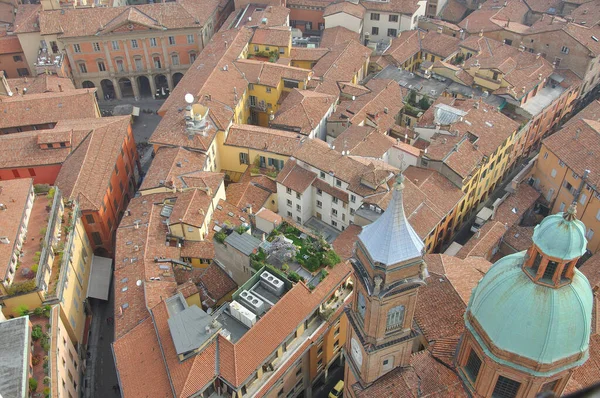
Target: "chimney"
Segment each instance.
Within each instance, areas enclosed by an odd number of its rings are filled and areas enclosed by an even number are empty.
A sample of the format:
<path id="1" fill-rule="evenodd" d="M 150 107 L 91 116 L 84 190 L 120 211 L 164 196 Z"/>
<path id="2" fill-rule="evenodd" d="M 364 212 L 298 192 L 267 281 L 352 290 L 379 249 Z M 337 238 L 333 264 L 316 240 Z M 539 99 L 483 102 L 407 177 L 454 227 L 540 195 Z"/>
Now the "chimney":
<path id="1" fill-rule="evenodd" d="M 63 85 L 59 84 L 58 85 L 59 92 L 63 92 L 62 86 Z"/>
<path id="2" fill-rule="evenodd" d="M 552 16 L 550 22 L 550 24 L 553 24 L 555 18 L 556 17 Z"/>
<path id="3" fill-rule="evenodd" d="M 228 41 L 226 41 L 224 43 L 226 49 L 228 46 Z"/>
<path id="4" fill-rule="evenodd" d="M 475 109 L 479 109 L 479 101 L 475 101 L 473 106 Z"/>
<path id="5" fill-rule="evenodd" d="M 479 33 L 479 36 L 482 37 L 483 35 L 483 29 L 481 29 Z"/>
<path id="6" fill-rule="evenodd" d="M 542 73 L 539 73 L 538 76 L 538 80 L 542 80 Z"/>
<path id="7" fill-rule="evenodd" d="M 437 29 L 437 33 L 442 34 L 443 32 L 443 28 L 442 26 L 438 26 Z"/>
<path id="8" fill-rule="evenodd" d="M 520 53 L 521 52 L 524 52 L 525 48 L 525 47 L 524 45 L 520 45 L 518 49 Z"/>
<path id="9" fill-rule="evenodd" d="M 575 134 L 575 138 L 574 138 L 576 141 L 579 137 L 581 133 L 581 129 L 579 128 L 577 128 Z"/>
<path id="10" fill-rule="evenodd" d="M 541 53 L 537 53 L 536 55 L 536 59 L 539 59 L 541 55 Z"/>

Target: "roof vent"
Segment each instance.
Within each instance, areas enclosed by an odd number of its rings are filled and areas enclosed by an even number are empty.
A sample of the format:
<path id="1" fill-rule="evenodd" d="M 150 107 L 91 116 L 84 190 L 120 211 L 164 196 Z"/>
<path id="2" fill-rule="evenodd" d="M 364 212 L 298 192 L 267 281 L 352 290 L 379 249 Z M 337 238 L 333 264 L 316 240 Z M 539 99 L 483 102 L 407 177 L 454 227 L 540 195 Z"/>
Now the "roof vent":
<path id="1" fill-rule="evenodd" d="M 7 206 L 3 203 L 0 203 L 0 210 L 7 210 Z"/>
<path id="2" fill-rule="evenodd" d="M 5 244 L 10 244 L 10 241 L 8 237 L 4 236 L 0 237 L 0 243 Z"/>

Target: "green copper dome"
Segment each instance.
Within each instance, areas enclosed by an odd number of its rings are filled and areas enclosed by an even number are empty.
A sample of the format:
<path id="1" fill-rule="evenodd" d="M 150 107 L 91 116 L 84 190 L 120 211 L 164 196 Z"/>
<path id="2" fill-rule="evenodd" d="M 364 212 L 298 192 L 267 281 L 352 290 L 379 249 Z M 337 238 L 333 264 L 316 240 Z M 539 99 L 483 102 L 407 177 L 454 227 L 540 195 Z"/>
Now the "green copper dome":
<path id="1" fill-rule="evenodd" d="M 577 354 L 584 354 L 577 362 L 566 364 L 562 369 L 580 365 L 586 360 L 590 336 L 593 299 L 592 291 L 588 279 L 575 268 L 572 282 L 561 287 L 555 288 L 534 283 L 521 268 L 527 252 L 521 252 L 503 258 L 496 262 L 481 280 L 473 291 L 465 318 L 467 327 L 484 348 L 487 355 L 504 364 L 535 375 L 540 373 L 513 363 L 508 363 L 494 356 L 482 342 L 482 338 L 472 326 L 467 315 L 470 311 L 494 345 L 503 350 L 545 364 L 550 364 L 567 357 Z M 546 231 L 545 224 L 535 229 L 540 239 L 540 231 Z M 576 250 L 571 248 L 572 253 L 581 253 L 581 246 Z M 544 243 L 547 237 L 541 236 Z M 560 222 L 551 221 L 555 225 Z M 585 242 L 579 245 L 585 247 Z"/>
<path id="2" fill-rule="evenodd" d="M 565 260 L 569 260 L 580 257 L 585 253 L 587 242 L 585 235 L 586 229 L 584 223 L 575 218 L 575 207 L 572 205 L 566 213 L 560 213 L 548 216 L 541 223 L 534 228 L 533 241 L 540 249 L 543 253 L 549 256 Z"/>

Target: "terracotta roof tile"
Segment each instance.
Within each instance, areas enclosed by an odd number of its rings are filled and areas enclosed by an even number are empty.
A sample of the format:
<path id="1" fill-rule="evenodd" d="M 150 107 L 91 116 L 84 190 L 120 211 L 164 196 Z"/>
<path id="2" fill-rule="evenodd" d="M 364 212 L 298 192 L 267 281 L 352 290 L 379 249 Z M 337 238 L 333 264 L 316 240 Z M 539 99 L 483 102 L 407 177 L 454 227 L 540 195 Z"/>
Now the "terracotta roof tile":
<path id="1" fill-rule="evenodd" d="M 320 46 L 322 48 L 331 48 L 344 43 L 350 41 L 350 40 L 359 41 L 359 33 L 348 29 L 344 27 L 340 26 L 335 26 L 337 27 L 327 28 L 322 31 Z"/>
<path id="2" fill-rule="evenodd" d="M 308 135 L 313 131 L 319 127 L 323 119 L 329 114 L 335 105 L 335 97 L 331 95 L 313 92 L 313 91 L 294 89 L 284 100 L 271 123 L 272 126 L 288 129 L 292 129 L 304 135 Z M 317 130 L 317 137 L 319 133 Z"/>
<path id="3" fill-rule="evenodd" d="M 483 30 L 484 32 L 502 30 L 507 21 L 511 23 L 518 23 L 523 24 L 526 16 L 529 10 L 528 6 L 523 2 L 519 0 L 509 0 L 506 6 L 500 5 L 492 0 L 488 0 L 480 6 L 482 7 L 477 9 L 460 22 L 459 26 L 469 33 L 478 33 Z"/>
<path id="4" fill-rule="evenodd" d="M 357 18 L 363 19 L 366 11 L 364 7 L 360 4 L 356 4 L 348 1 L 341 1 L 339 2 L 331 3 L 324 9 L 323 17 L 327 17 L 339 13 L 344 13 Z"/>
<path id="5" fill-rule="evenodd" d="M 9 86 L 14 93 L 22 93 L 25 87 L 27 90 L 27 94 L 37 94 L 51 92 L 57 93 L 63 91 L 75 90 L 72 80 L 68 78 L 64 78 L 53 75 L 42 74 L 36 77 L 26 77 L 7 79 L 7 82 Z"/>
<path id="6" fill-rule="evenodd" d="M 13 95 L 12 97 L 0 96 L 0 128 L 6 128 L 54 123 L 63 120 L 100 117 L 95 95 L 96 89 L 78 89 L 61 92 L 52 92 L 20 95 Z"/>
<path id="7" fill-rule="evenodd" d="M 543 141 L 544 145 L 571 169 L 581 177 L 585 170 L 591 170 L 587 181 L 592 185 L 600 186 L 600 164 L 595 160 L 600 150 L 600 122 L 588 120 L 579 120 L 566 126 Z"/>
<path id="8" fill-rule="evenodd" d="M 441 263 L 441 271 L 436 270 L 433 266 L 428 268 L 431 275 L 427 281 L 427 285 L 419 289 L 419 304 L 416 308 L 415 317 L 416 321 L 428 341 L 438 340 L 440 338 L 458 336 L 462 334 L 464 330 L 464 322 L 463 315 L 466 308 L 466 305 L 445 275 L 445 270 L 442 261 L 442 255 L 438 254 L 429 254 L 424 257 L 427 264 L 438 262 Z M 442 275 L 438 272 L 444 272 Z"/>
<path id="9" fill-rule="evenodd" d="M 372 127 L 352 125 L 338 136 L 332 143 L 336 150 L 340 151 L 349 151 L 351 155 L 357 156 L 379 158 L 381 159 L 396 142 L 393 138 L 378 132 Z"/>
<path id="10" fill-rule="evenodd" d="M 82 210 L 98 210 L 102 206 L 106 192 L 126 138 L 130 132 L 131 116 L 119 116 L 115 117 L 94 119 L 84 119 L 63 123 L 74 128 L 81 128 L 80 126 L 89 126 L 93 131 L 84 140 L 74 153 L 65 160 L 56 180 L 56 184 L 61 190 L 65 198 L 78 199 Z"/>
<path id="11" fill-rule="evenodd" d="M 122 396 L 152 397 L 162 398 L 173 397 L 171 387 L 154 326 L 151 318 L 146 318 L 144 321 L 113 343 L 113 350 L 115 358 L 115 362 L 118 372 Z M 140 372 L 143 368 L 143 378 Z"/>
<path id="12" fill-rule="evenodd" d="M 5 152 L 0 159 L 0 168 L 9 168 L 26 167 L 58 164 L 62 164 L 73 151 L 78 148 L 82 141 L 90 134 L 90 130 L 80 130 L 74 131 L 69 127 L 62 128 L 62 122 L 59 122 L 55 128 L 51 130 L 36 130 L 24 132 L 17 134 L 10 134 L 0 135 L 0 145 L 4 148 Z M 46 149 L 40 149 L 39 141 L 49 141 L 44 138 L 46 135 L 55 136 L 57 133 L 70 134 L 71 143 L 71 147 Z"/>
<path id="13" fill-rule="evenodd" d="M 461 380 L 455 370 L 445 365 L 434 358 L 430 350 L 424 350 L 411 355 L 410 366 L 402 368 L 398 367 L 380 378 L 366 389 L 354 388 L 358 398 L 385 398 L 389 397 L 402 398 L 428 397 L 432 398 L 453 397 L 468 397 Z"/>
<path id="14" fill-rule="evenodd" d="M 392 0 L 384 2 L 372 1 L 368 1 L 362 0 L 361 3 L 368 11 L 374 11 L 391 12 L 404 14 L 412 16 L 419 8 L 418 1 L 412 0 Z"/>
<path id="15" fill-rule="evenodd" d="M 429 201 L 438 209 L 439 213 L 448 214 L 453 210 L 464 196 L 463 192 L 444 176 L 440 173 L 432 169 L 427 169 L 414 166 L 410 166 L 404 171 L 404 175 L 423 192 Z"/>
<path id="16" fill-rule="evenodd" d="M 329 50 L 326 48 L 310 48 L 292 47 L 290 54 L 290 58 L 294 61 L 317 61 L 325 55 Z"/>
<path id="17" fill-rule="evenodd" d="M 158 112 L 164 115 L 149 141 L 155 144 L 171 146 L 177 146 L 204 151 L 208 149 L 216 134 L 217 127 L 225 130 L 233 119 L 233 111 L 238 101 L 232 87 L 236 87 L 240 90 L 246 88 L 248 83 L 239 70 L 233 66 L 233 61 L 237 59 L 247 45 L 252 34 L 252 29 L 237 29 L 216 33 L 198 57 L 197 61 L 190 67 L 180 82 Z M 184 98 L 186 93 L 194 94 L 197 102 L 208 107 L 211 124 L 205 136 L 198 134 L 193 135 L 191 139 L 186 130 L 184 115 L 178 110 L 187 107 Z"/>
<path id="18" fill-rule="evenodd" d="M 17 9 L 17 13 L 15 17 L 13 33 L 22 33 L 39 32 L 39 14 L 42 8 L 40 4 L 20 4 Z"/>
<path id="19" fill-rule="evenodd" d="M 259 150 L 288 156 L 292 155 L 294 151 L 300 147 L 304 138 L 295 133 L 287 131 L 256 126 L 243 124 L 244 125 L 233 124 L 230 128 L 225 144 L 226 145 Z"/>
<path id="20" fill-rule="evenodd" d="M 203 303 L 207 299 L 218 302 L 230 293 L 238 288 L 238 286 L 232 278 L 220 266 L 213 262 L 206 269 L 200 276 L 198 282 L 198 287 L 200 291 Z"/>
<path id="21" fill-rule="evenodd" d="M 513 225 L 515 226 L 510 227 L 506 233 L 503 238 L 503 243 L 504 243 L 513 248 L 516 252 L 523 251 L 529 249 L 533 243 L 532 239 L 534 226 L 530 226 L 532 227 Z"/>
<path id="22" fill-rule="evenodd" d="M 286 27 L 285 29 L 279 28 L 270 28 L 256 29 L 252 38 L 251 41 L 252 44 L 256 44 L 269 45 L 281 47 L 286 47 L 290 45 L 292 36 L 290 28 Z"/>
<path id="23" fill-rule="evenodd" d="M 395 66 L 400 66 L 413 57 L 418 54 L 421 49 L 420 38 L 420 32 L 417 30 L 402 31 L 397 38 L 393 38 L 389 46 L 383 54 L 383 58 L 388 62 Z"/>
<path id="24" fill-rule="evenodd" d="M 170 217 L 171 225 L 181 222 L 200 228 L 204 224 L 207 211 L 213 196 L 197 189 L 193 189 L 182 193 L 177 199 Z"/>
<path id="25" fill-rule="evenodd" d="M 316 177 L 316 174 L 306 169 L 299 166 L 295 160 L 288 160 L 283 169 L 278 173 L 277 182 L 296 192 L 302 193 L 311 186 Z"/>
<path id="26" fill-rule="evenodd" d="M 347 82 L 352 81 L 355 76 L 370 58 L 372 50 L 362 45 L 353 39 L 330 47 L 331 51 L 321 58 L 313 68 L 315 78 L 311 79 L 311 84 L 317 84 L 316 91 L 332 95 L 339 96 L 339 91 L 338 82 Z"/>
<path id="27" fill-rule="evenodd" d="M 250 206 L 255 210 L 261 209 L 272 195 L 277 193 L 276 182 L 265 176 L 258 176 L 252 177 L 249 172 L 249 167 L 241 179 L 236 183 L 230 183 L 226 189 L 226 197 L 228 202 L 241 209 Z"/>
<path id="28" fill-rule="evenodd" d="M 219 4 L 219 0 L 211 0 L 199 3 L 191 0 L 179 0 L 165 4 L 147 4 L 117 7 L 75 8 L 47 11 L 41 11 L 39 18 L 40 30 L 42 34 L 56 34 L 63 38 L 101 35 L 109 33 L 117 28 L 131 23 L 155 30 L 193 28 L 204 25 L 216 10 Z"/>
<path id="29" fill-rule="evenodd" d="M 19 40 L 17 36 L 8 36 L 4 37 L 0 37 L 0 55 L 12 54 L 21 53 L 23 52 Z"/>
<path id="30" fill-rule="evenodd" d="M 564 392 L 565 394 L 574 392 L 593 385 L 596 385 L 600 379 L 600 335 L 596 334 L 591 336 L 589 346 L 589 359 L 581 366 L 575 369 L 571 378 L 570 379 Z"/>
<path id="31" fill-rule="evenodd" d="M 393 80 L 383 79 L 372 79 L 365 86 L 371 91 L 364 95 L 359 96 L 353 101 L 341 101 L 336 110 L 331 116 L 331 120 L 347 122 L 353 125 L 360 125 L 362 124 L 375 126 L 378 131 L 385 134 L 395 125 L 396 117 L 404 106 L 403 99 L 407 92 Z"/>
<path id="32" fill-rule="evenodd" d="M 473 235 L 455 256 L 461 259 L 464 259 L 470 256 L 476 256 L 491 260 L 493 255 L 492 252 L 495 247 L 498 247 L 504 235 L 507 231 L 507 227 L 503 223 L 490 220 L 483 225 L 478 234 Z"/>
<path id="33" fill-rule="evenodd" d="M 293 80 L 299 82 L 304 82 L 308 80 L 312 74 L 311 70 L 273 63 L 249 59 L 237 59 L 234 63 L 240 72 L 243 73 L 248 83 L 264 85 L 272 87 L 278 87 L 282 79 Z"/>
<path id="34" fill-rule="evenodd" d="M 350 224 L 345 230 L 341 232 L 338 236 L 333 242 L 332 246 L 336 253 L 343 259 L 350 259 L 353 255 L 354 245 L 358 238 L 358 234 L 362 231 L 361 227 L 355 224 Z"/>
<path id="35" fill-rule="evenodd" d="M 8 2 L 0 2 L 0 24 L 13 25 L 15 18 L 15 13 L 16 5 Z"/>
<path id="36" fill-rule="evenodd" d="M 170 187 L 174 186 L 180 188 L 185 186 L 183 178 L 184 176 L 204 170 L 206 161 L 206 155 L 181 148 L 161 147 L 157 151 L 148 171 L 139 189 L 141 191 L 167 185 Z"/>
<path id="37" fill-rule="evenodd" d="M 461 21 L 464 17 L 468 9 L 464 4 L 457 0 L 448 0 L 446 4 L 443 8 L 440 17 L 445 20 L 450 22 L 457 23 Z"/>
<path id="38" fill-rule="evenodd" d="M 421 47 L 423 51 L 446 58 L 459 50 L 458 44 L 461 42 L 460 38 L 432 31 L 430 31 L 423 35 L 421 41 Z"/>

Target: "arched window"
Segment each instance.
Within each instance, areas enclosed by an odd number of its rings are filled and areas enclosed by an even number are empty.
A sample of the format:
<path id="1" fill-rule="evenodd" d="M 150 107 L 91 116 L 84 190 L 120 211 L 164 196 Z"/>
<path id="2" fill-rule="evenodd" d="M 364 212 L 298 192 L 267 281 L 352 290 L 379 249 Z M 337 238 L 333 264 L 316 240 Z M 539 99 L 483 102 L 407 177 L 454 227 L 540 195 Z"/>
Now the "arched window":
<path id="1" fill-rule="evenodd" d="M 153 59 L 154 68 L 159 69 L 163 68 L 162 67 L 161 60 L 160 56 L 154 54 Z"/>
<path id="2" fill-rule="evenodd" d="M 357 308 L 361 321 L 364 321 L 366 309 L 366 303 L 365 298 L 362 292 L 358 292 L 358 302 L 357 304 L 358 308 Z"/>
<path id="3" fill-rule="evenodd" d="M 405 309 L 404 305 L 400 305 L 390 309 L 387 315 L 386 331 L 394 330 L 402 327 L 404 319 Z"/>
<path id="4" fill-rule="evenodd" d="M 177 53 L 173 53 L 172 55 L 171 53 L 171 64 L 175 66 L 178 66 L 180 64 L 179 59 L 179 55 Z"/>
<path id="5" fill-rule="evenodd" d="M 189 55 L 189 63 L 192 64 L 194 63 L 197 57 L 197 53 L 195 52 L 190 52 Z"/>

